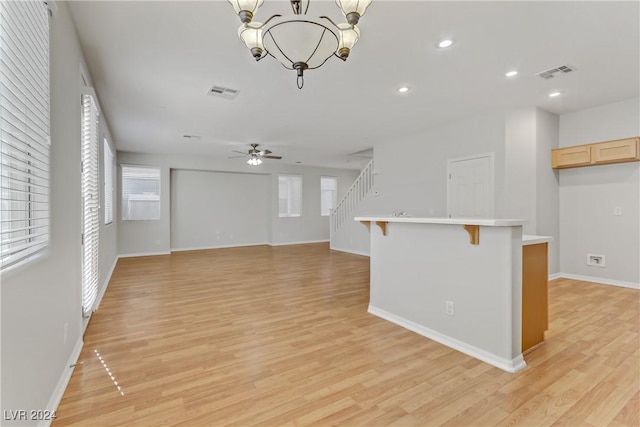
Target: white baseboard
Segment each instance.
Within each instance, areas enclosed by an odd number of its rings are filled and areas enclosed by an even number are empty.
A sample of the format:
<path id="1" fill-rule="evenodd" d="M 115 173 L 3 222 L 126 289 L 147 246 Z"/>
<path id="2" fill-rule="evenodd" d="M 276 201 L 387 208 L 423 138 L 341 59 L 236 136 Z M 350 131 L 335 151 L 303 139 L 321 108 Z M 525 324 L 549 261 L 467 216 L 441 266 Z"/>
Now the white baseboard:
<path id="1" fill-rule="evenodd" d="M 51 413 L 56 411 L 61 401 L 71 377 L 83 347 L 83 343 L 82 336 L 79 336 L 56 386 L 50 399 L 45 409 Z M 38 424 L 38 426 L 50 426 L 52 420 L 41 420 Z"/>
<path id="2" fill-rule="evenodd" d="M 579 275 L 564 273 L 558 273 L 558 277 L 563 278 L 583 281 L 590 282 L 607 285 L 629 288 L 634 289 L 640 289 L 640 283 L 628 282 L 595 277 Z"/>
<path id="3" fill-rule="evenodd" d="M 170 252 L 166 252 L 162 251 L 164 252 L 155 252 L 137 253 L 121 254 L 117 256 L 120 258 L 143 257 L 149 256 L 170 255 Z"/>
<path id="4" fill-rule="evenodd" d="M 270 244 L 265 242 L 263 243 L 255 243 L 239 244 L 229 245 L 207 246 L 200 247 L 178 248 L 172 248 L 171 251 L 172 253 L 175 252 L 196 251 L 201 250 L 219 249 L 232 248 L 241 247 L 262 246 Z"/>
<path id="5" fill-rule="evenodd" d="M 426 327 L 398 316 L 376 307 L 369 305 L 368 312 L 374 315 L 440 343 L 510 373 L 514 373 L 524 368 L 526 364 L 521 354 L 511 360 L 500 357 L 487 351 L 445 335 Z"/>
<path id="6" fill-rule="evenodd" d="M 563 277 L 561 273 L 559 273 L 549 274 L 548 279 L 549 281 L 557 279 Z"/>
<path id="7" fill-rule="evenodd" d="M 272 243 L 268 244 L 271 246 L 279 246 L 298 245 L 305 244 L 322 243 L 326 243 L 330 241 L 328 240 L 314 240 L 310 241 L 300 241 L 292 242 L 276 243 Z"/>
<path id="8" fill-rule="evenodd" d="M 331 250 L 354 254 L 367 257 L 370 257 L 370 254 L 362 251 L 358 251 L 354 250 L 341 248 L 335 247 L 330 247 Z"/>

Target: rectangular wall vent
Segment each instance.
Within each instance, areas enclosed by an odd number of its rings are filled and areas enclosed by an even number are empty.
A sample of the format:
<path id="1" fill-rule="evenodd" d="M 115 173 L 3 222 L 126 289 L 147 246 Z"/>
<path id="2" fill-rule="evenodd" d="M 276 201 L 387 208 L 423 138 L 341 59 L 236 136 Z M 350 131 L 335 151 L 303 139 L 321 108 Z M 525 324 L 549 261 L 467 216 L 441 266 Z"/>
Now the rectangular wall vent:
<path id="1" fill-rule="evenodd" d="M 566 74 L 572 72 L 576 70 L 576 68 L 570 65 L 562 65 L 557 67 L 537 73 L 536 75 L 544 79 L 550 79 L 558 75 Z"/>
<path id="2" fill-rule="evenodd" d="M 209 95 L 223 98 L 233 100 L 240 92 L 237 90 L 214 85 L 209 89 Z"/>

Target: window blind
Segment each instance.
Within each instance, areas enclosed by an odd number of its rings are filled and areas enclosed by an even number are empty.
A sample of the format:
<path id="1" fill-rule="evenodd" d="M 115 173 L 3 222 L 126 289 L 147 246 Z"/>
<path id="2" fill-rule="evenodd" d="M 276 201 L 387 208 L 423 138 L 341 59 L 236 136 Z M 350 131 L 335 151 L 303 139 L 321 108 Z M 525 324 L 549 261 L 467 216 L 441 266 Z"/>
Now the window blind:
<path id="1" fill-rule="evenodd" d="M 114 157 L 108 142 L 105 137 L 104 142 L 103 164 L 104 170 L 104 218 L 105 224 L 110 224 L 113 220 L 113 213 L 114 209 L 113 204 L 113 175 Z"/>
<path id="2" fill-rule="evenodd" d="M 83 313 L 86 317 L 92 312 L 98 290 L 99 266 L 99 204 L 98 181 L 98 111 L 95 99 L 91 94 L 82 94 L 82 175 L 81 180 L 83 211 L 83 230 L 82 239 L 83 255 L 82 272 L 83 276 L 82 289 L 82 303 Z"/>
<path id="3" fill-rule="evenodd" d="M 160 219 L 160 168 L 154 167 L 142 166 L 122 165 L 122 220 L 156 220 Z"/>
<path id="4" fill-rule="evenodd" d="M 301 216 L 302 195 L 302 177 L 295 175 L 279 175 L 279 217 L 297 217 Z"/>
<path id="5" fill-rule="evenodd" d="M 333 177 L 321 177 L 321 216 L 329 216 L 332 210 L 336 208 L 337 202 L 337 178 Z"/>
<path id="6" fill-rule="evenodd" d="M 0 8 L 0 271 L 26 260 L 47 246 L 49 238 L 49 43 L 49 22 L 48 10 L 42 1 L 31 0 L 27 1 L 0 1 Z"/>

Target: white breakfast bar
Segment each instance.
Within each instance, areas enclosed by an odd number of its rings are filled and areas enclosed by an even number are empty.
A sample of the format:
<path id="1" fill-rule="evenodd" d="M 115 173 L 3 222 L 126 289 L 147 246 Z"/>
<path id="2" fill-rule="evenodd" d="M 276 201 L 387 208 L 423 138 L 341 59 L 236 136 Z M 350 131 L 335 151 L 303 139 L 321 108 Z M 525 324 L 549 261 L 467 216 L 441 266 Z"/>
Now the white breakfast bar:
<path id="1" fill-rule="evenodd" d="M 523 356 L 522 331 L 523 242 L 522 225 L 527 221 L 511 219 L 467 219 L 400 217 L 356 217 L 355 221 L 360 221 L 370 229 L 370 313 L 397 324 L 509 372 L 516 372 L 526 366 Z M 529 241 L 545 247 L 550 238 L 527 235 Z"/>

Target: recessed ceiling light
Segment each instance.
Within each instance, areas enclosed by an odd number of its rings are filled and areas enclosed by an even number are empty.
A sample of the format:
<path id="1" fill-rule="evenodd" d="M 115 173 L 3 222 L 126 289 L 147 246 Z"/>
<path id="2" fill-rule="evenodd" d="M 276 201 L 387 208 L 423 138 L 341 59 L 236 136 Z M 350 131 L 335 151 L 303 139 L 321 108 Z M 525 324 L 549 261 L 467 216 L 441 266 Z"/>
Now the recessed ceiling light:
<path id="1" fill-rule="evenodd" d="M 560 93 L 562 92 L 556 91 L 555 92 L 551 92 L 549 95 L 549 97 L 556 97 L 562 94 Z"/>
<path id="2" fill-rule="evenodd" d="M 438 45 L 441 48 L 446 48 L 452 46 L 453 42 L 452 40 L 446 39 L 441 41 L 440 41 Z"/>
<path id="3" fill-rule="evenodd" d="M 519 71 L 513 70 L 508 72 L 504 75 L 507 77 L 513 77 L 517 75 Z"/>
<path id="4" fill-rule="evenodd" d="M 397 92 L 402 93 L 406 93 L 410 91 L 410 87 L 408 86 L 402 86 L 397 89 Z"/>

